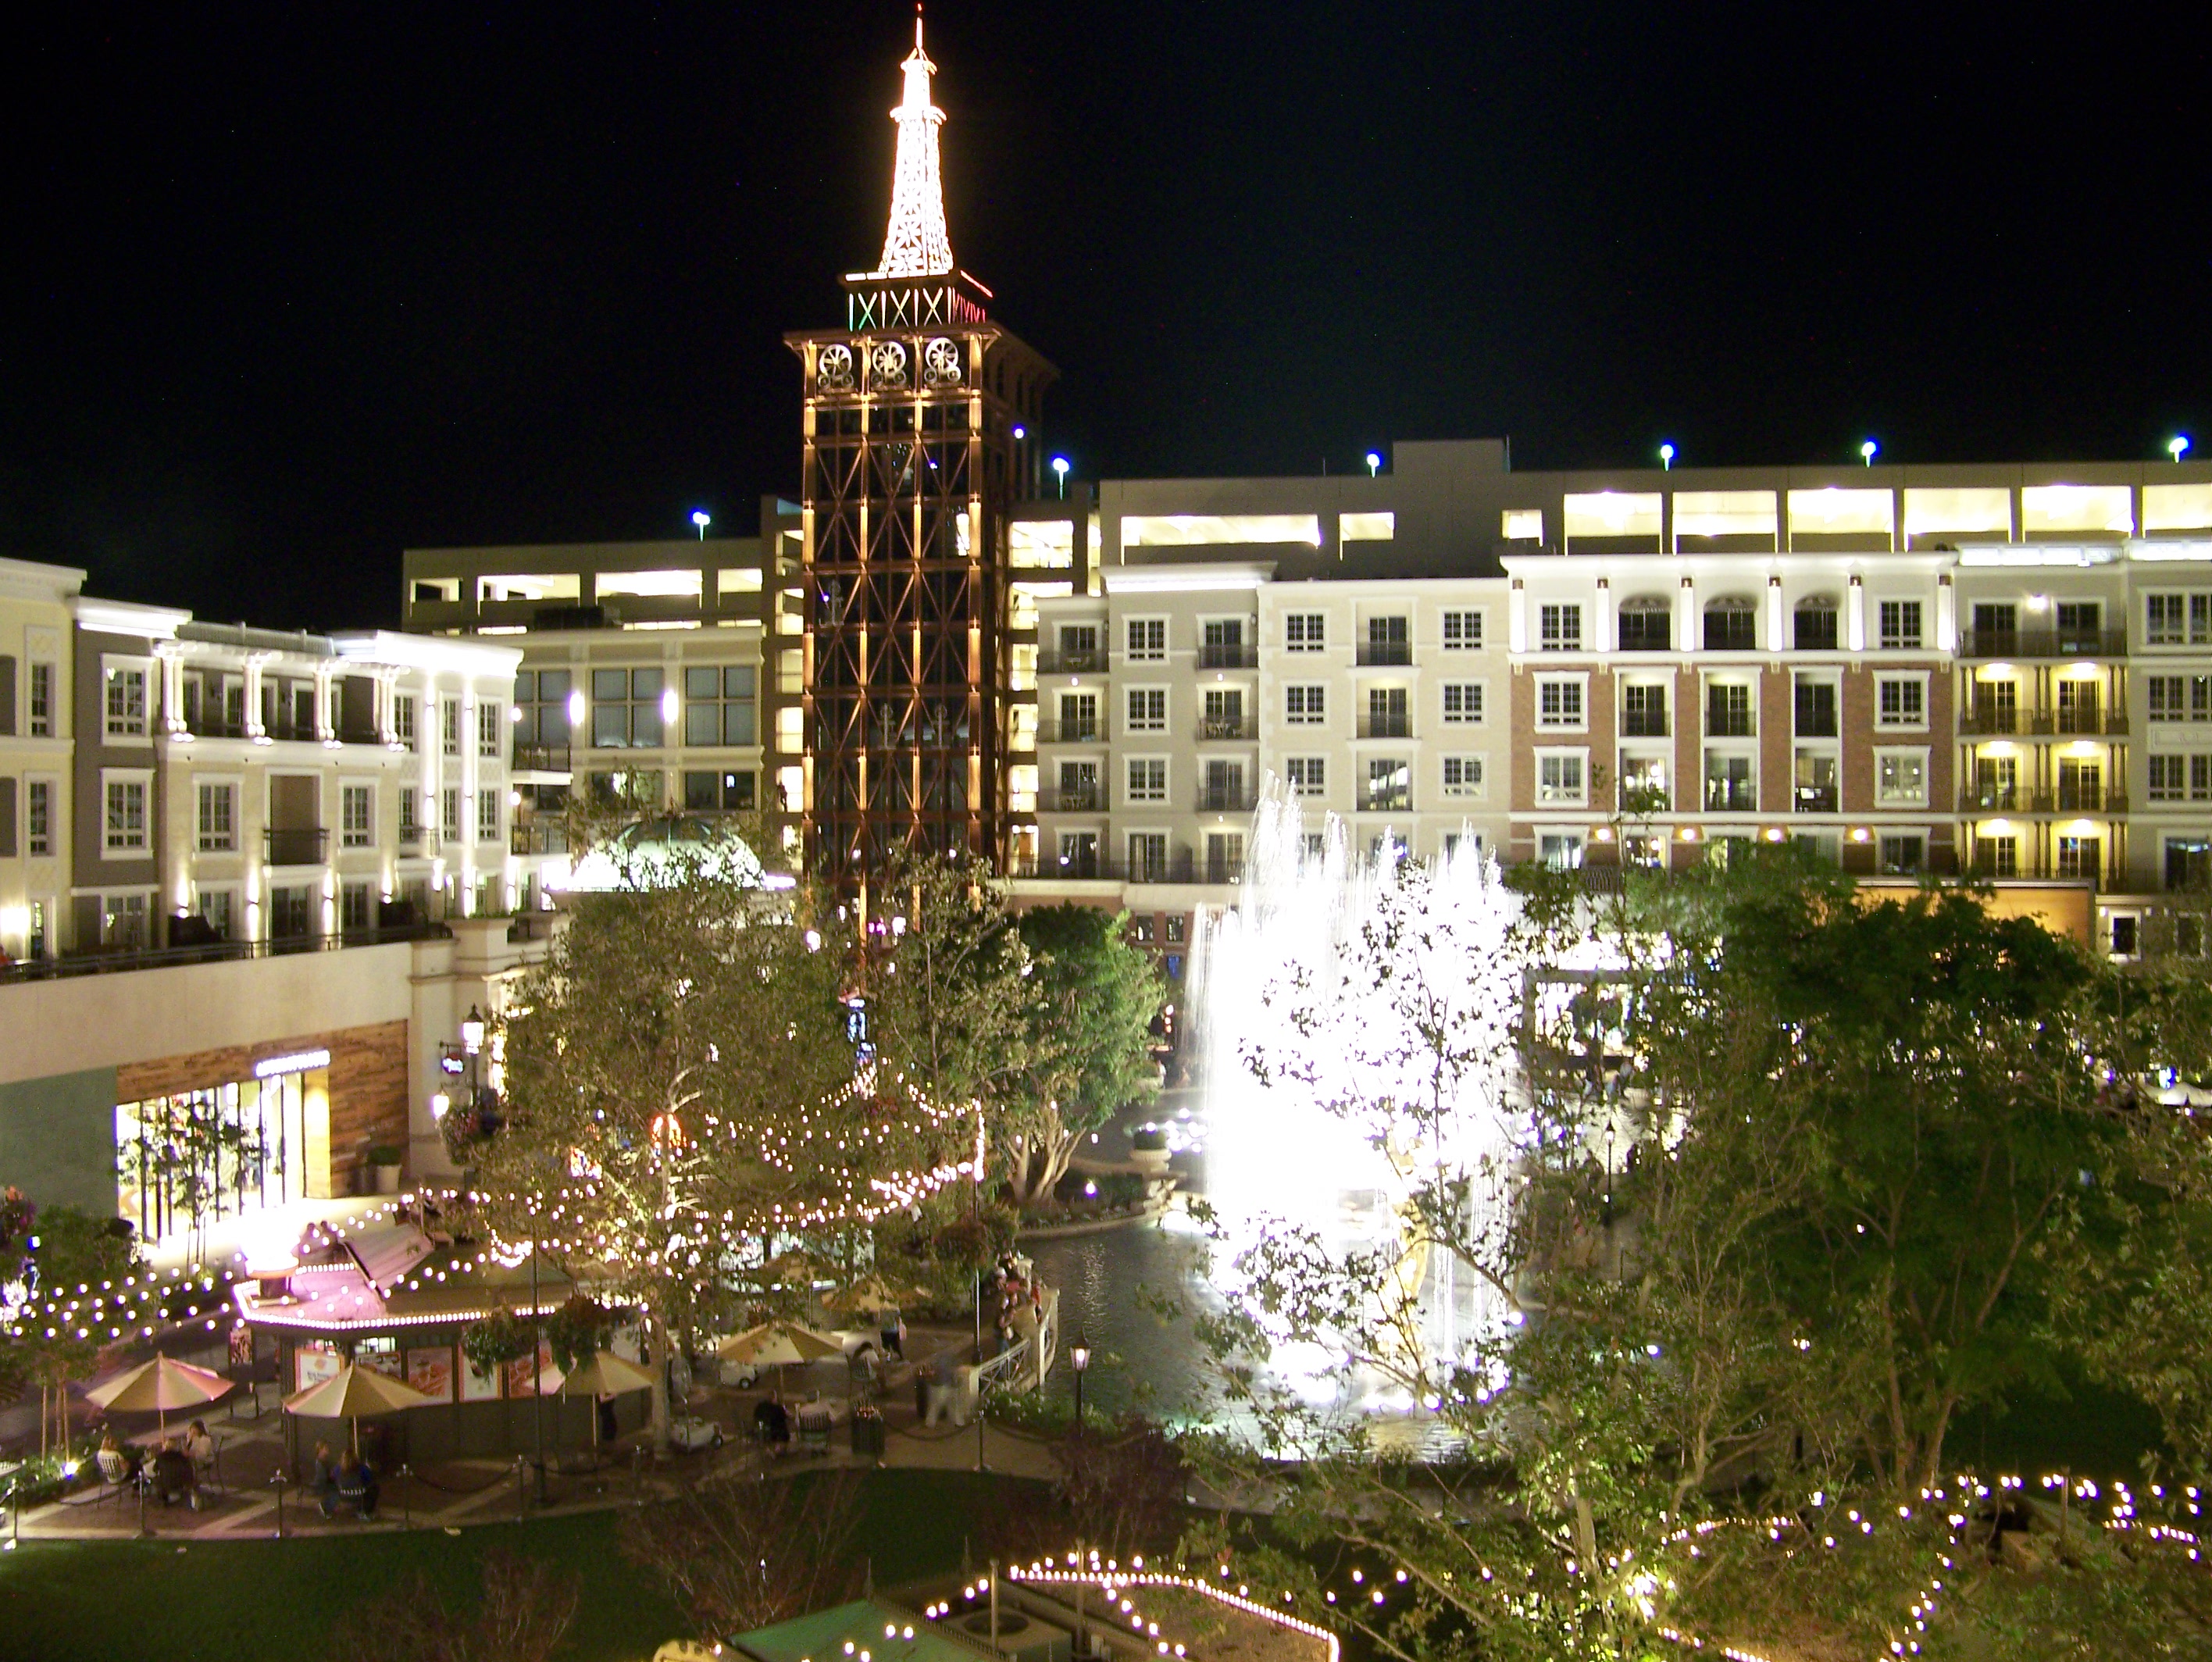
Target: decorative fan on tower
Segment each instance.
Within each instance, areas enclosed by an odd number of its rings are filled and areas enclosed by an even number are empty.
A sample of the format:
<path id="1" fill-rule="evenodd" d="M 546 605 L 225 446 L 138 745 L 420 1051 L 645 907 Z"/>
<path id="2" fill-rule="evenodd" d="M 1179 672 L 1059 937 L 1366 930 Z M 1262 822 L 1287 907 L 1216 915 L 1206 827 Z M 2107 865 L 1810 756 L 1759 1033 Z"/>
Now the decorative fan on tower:
<path id="1" fill-rule="evenodd" d="M 956 385 L 961 379 L 960 351 L 957 343 L 948 337 L 935 337 L 927 343 L 923 355 L 926 379 L 930 385 Z"/>
<path id="2" fill-rule="evenodd" d="M 851 348 L 840 343 L 823 347 L 817 360 L 817 384 L 821 390 L 830 391 L 850 391 L 854 385 L 854 360 Z"/>
<path id="3" fill-rule="evenodd" d="M 870 348 L 869 362 L 872 383 L 878 388 L 902 388 L 908 382 L 908 355 L 906 347 L 896 340 L 880 340 Z"/>

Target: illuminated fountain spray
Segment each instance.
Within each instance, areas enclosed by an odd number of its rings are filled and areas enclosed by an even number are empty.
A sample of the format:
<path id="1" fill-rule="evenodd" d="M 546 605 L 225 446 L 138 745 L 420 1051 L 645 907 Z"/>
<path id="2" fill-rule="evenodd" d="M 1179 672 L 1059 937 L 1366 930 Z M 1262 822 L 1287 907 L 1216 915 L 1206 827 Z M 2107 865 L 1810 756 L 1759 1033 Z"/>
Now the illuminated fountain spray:
<path id="1" fill-rule="evenodd" d="M 1510 1043 L 1522 974 L 1510 940 L 1519 903 L 1468 836 L 1462 852 L 1422 863 L 1356 850 L 1333 815 L 1313 839 L 1297 805 L 1271 778 L 1256 813 L 1239 909 L 1204 920 L 1194 955 L 1190 992 L 1207 1103 L 1206 1192 L 1228 1243 L 1215 1274 L 1232 1276 L 1235 1257 L 1285 1226 L 1309 1230 L 1329 1253 L 1377 1252 L 1417 1310 L 1395 1371 L 1451 1365 L 1472 1336 L 1509 1317 L 1507 1301 L 1448 1253 L 1426 1251 L 1407 1226 L 1407 1202 L 1423 1181 L 1448 1174 L 1468 1178 L 1465 1232 L 1479 1240 L 1502 1241 L 1507 1189 L 1525 1122 L 1513 1107 Z M 1344 1356 L 1277 1345 L 1272 1368 L 1304 1395 L 1375 1410 L 1410 1404 L 1375 1374 L 1346 1368 Z M 1446 1060 L 1419 1039 L 1423 1027 L 1449 1034 Z"/>

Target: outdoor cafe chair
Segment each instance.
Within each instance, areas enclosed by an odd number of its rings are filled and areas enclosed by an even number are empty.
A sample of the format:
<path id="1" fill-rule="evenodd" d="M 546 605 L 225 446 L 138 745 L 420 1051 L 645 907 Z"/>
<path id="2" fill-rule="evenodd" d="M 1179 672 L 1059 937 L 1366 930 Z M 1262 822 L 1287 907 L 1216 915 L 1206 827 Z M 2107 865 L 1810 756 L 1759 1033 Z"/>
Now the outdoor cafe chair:
<path id="1" fill-rule="evenodd" d="M 132 1490 L 135 1474 L 128 1460 L 119 1450 L 102 1448 L 96 1453 L 95 1463 L 102 1480 L 102 1489 L 94 1501 L 112 1497 L 119 1501 Z"/>

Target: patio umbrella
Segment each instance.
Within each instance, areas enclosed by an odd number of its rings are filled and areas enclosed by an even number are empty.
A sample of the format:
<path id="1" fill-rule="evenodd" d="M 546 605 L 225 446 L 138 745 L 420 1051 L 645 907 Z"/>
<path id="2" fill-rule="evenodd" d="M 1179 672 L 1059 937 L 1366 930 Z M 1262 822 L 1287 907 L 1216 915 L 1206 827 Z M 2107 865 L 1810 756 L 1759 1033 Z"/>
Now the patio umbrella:
<path id="1" fill-rule="evenodd" d="M 805 1363 L 843 1354 L 839 1340 L 788 1319 L 773 1319 L 718 1343 L 714 1353 L 723 1359 L 761 1366 L 774 1365 L 779 1369 L 779 1386 L 782 1384 L 781 1371 L 786 1365 Z"/>
<path id="2" fill-rule="evenodd" d="M 234 1382 L 212 1371 L 164 1356 L 159 1356 L 87 1392 L 87 1399 L 112 1411 L 158 1411 L 162 1435 L 166 1438 L 166 1411 L 205 1405 L 235 1389 Z"/>
<path id="3" fill-rule="evenodd" d="M 896 1311 L 908 1300 L 925 1296 L 924 1289 L 914 1284 L 890 1282 L 879 1273 L 872 1273 L 859 1282 L 835 1291 L 823 1301 L 831 1310 L 849 1313 Z"/>
<path id="4" fill-rule="evenodd" d="M 430 1404 L 435 1400 L 400 1381 L 349 1362 L 334 1376 L 285 1398 L 285 1411 L 310 1417 L 342 1417 L 350 1420 L 354 1453 L 359 1454 L 358 1423 L 360 1417 L 384 1416 Z"/>
<path id="5" fill-rule="evenodd" d="M 647 1370 L 606 1350 L 601 1350 L 562 1379 L 558 1394 L 593 1398 L 650 1388 L 653 1377 Z M 595 1407 L 592 1415 L 595 1450 L 599 1441 L 599 1416 Z"/>

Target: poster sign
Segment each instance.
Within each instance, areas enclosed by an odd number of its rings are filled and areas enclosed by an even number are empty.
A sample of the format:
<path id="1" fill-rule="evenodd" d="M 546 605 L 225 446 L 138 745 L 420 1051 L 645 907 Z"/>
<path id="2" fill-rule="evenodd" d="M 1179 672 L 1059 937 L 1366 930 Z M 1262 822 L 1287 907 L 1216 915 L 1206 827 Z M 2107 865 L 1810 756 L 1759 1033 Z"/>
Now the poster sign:
<path id="1" fill-rule="evenodd" d="M 422 1394 L 441 1403 L 453 1400 L 454 1375 L 453 1347 L 410 1349 L 406 1355 L 406 1383 Z"/>
<path id="2" fill-rule="evenodd" d="M 402 1359 L 396 1347 L 389 1350 L 375 1350 L 363 1344 L 356 1350 L 356 1364 L 364 1371 L 374 1373 L 396 1380 L 404 1380 L 404 1376 Z"/>
<path id="3" fill-rule="evenodd" d="M 494 1400 L 501 1396 L 501 1373 L 499 1368 L 480 1373 L 465 1355 L 459 1357 L 459 1382 L 460 1400 L 464 1402 Z"/>
<path id="4" fill-rule="evenodd" d="M 295 1352 L 295 1390 L 304 1390 L 336 1377 L 343 1368 L 343 1358 L 335 1346 L 317 1343 L 299 1345 Z"/>
<path id="5" fill-rule="evenodd" d="M 538 1378 L 552 1368 L 552 1359 L 550 1341 L 541 1341 L 537 1349 L 534 1367 L 532 1358 L 528 1356 L 510 1361 L 506 1366 L 506 1395 L 511 1399 L 529 1398 L 535 1395 Z"/>

